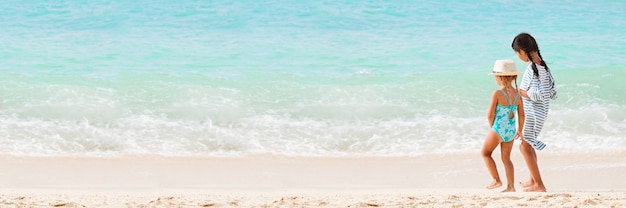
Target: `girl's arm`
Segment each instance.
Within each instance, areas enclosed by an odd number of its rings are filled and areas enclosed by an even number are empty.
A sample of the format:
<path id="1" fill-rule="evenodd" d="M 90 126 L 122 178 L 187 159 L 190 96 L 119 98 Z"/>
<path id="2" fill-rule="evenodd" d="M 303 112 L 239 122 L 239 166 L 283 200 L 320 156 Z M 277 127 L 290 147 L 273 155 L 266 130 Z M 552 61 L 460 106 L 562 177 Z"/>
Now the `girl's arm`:
<path id="1" fill-rule="evenodd" d="M 519 92 L 521 96 L 528 98 L 531 98 L 528 96 L 528 92 L 526 90 L 520 89 L 519 88 Z"/>
<path id="2" fill-rule="evenodd" d="M 522 97 L 528 98 L 529 99 L 533 101 L 538 101 L 543 99 L 542 95 L 539 89 L 539 85 L 542 83 L 538 83 L 535 87 L 531 87 L 531 82 L 532 84 L 534 75 L 531 68 L 530 64 L 525 71 L 520 85 L 518 91 Z"/>
<path id="3" fill-rule="evenodd" d="M 532 88 L 528 90 L 519 89 L 518 92 L 519 92 L 521 96 L 528 98 L 533 101 L 540 101 L 545 99 L 543 95 L 543 91 L 542 91 L 538 88 Z"/>
<path id="4" fill-rule="evenodd" d="M 525 116 L 523 103 L 521 99 L 519 99 L 518 101 L 517 99 L 518 106 L 518 110 L 517 108 L 518 114 L 518 129 L 517 133 L 515 137 L 516 139 L 519 138 L 523 137 L 523 135 L 522 134 L 525 121 Z"/>
<path id="5" fill-rule="evenodd" d="M 498 90 L 495 90 L 492 95 L 490 104 L 487 115 L 489 126 L 492 127 L 495 119 L 495 112 L 496 106 L 498 99 Z"/>

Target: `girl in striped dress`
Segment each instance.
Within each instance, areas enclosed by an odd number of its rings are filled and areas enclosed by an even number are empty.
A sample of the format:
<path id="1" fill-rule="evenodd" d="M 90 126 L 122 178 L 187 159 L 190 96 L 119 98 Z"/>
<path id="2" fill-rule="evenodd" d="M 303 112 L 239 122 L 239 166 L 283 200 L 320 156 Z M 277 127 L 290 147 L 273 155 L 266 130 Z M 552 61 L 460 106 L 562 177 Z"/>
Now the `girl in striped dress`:
<path id="1" fill-rule="evenodd" d="M 545 148 L 546 144 L 538 140 L 538 136 L 542 129 L 549 109 L 550 100 L 557 99 L 557 93 L 554 79 L 549 68 L 543 59 L 535 39 L 529 33 L 521 33 L 514 38 L 512 44 L 512 48 L 516 53 L 519 59 L 525 62 L 530 62 L 525 71 L 519 88 L 519 92 L 522 97 L 524 107 L 525 117 L 523 132 L 523 139 L 520 146 L 520 150 L 527 164 L 530 174 L 530 180 L 522 184 L 526 191 L 539 192 L 545 192 L 546 189 L 541 178 L 538 166 L 536 153 L 535 150 L 541 150 Z"/>

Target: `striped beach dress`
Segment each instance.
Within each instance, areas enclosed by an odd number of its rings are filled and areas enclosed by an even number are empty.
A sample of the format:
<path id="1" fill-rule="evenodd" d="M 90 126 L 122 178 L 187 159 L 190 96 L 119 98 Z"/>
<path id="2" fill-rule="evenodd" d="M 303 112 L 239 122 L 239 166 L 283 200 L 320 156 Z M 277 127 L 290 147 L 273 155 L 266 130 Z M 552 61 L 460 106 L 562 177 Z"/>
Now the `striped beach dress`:
<path id="1" fill-rule="evenodd" d="M 538 70 L 539 77 L 537 77 L 533 74 L 532 63 L 527 66 L 525 71 L 519 88 L 527 91 L 529 98 L 523 97 L 523 101 L 525 117 L 525 121 L 522 133 L 524 140 L 537 150 L 541 150 L 545 148 L 546 144 L 538 140 L 538 137 L 542 129 L 549 110 L 550 100 L 553 100 L 557 98 L 557 91 L 553 77 L 550 71 L 546 71 L 544 67 L 539 64 L 535 64 Z"/>

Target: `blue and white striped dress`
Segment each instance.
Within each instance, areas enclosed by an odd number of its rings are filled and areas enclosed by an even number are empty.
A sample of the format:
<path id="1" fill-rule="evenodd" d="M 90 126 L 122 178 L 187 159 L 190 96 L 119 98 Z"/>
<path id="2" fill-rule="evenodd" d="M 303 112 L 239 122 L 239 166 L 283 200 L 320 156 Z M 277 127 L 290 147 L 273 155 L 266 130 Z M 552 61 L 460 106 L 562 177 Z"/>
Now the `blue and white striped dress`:
<path id="1" fill-rule="evenodd" d="M 557 92 L 553 76 L 552 76 L 551 72 L 545 70 L 545 68 L 539 64 L 535 64 L 538 70 L 539 77 L 534 76 L 531 63 L 527 67 L 524 73 L 522 81 L 520 85 L 520 89 L 526 90 L 529 98 L 523 97 L 523 101 L 525 116 L 525 121 L 523 131 L 523 137 L 525 141 L 532 145 L 532 147 L 538 150 L 541 150 L 545 148 L 546 144 L 538 140 L 537 138 L 542 129 L 549 110 L 550 100 L 553 100 L 557 98 Z"/>

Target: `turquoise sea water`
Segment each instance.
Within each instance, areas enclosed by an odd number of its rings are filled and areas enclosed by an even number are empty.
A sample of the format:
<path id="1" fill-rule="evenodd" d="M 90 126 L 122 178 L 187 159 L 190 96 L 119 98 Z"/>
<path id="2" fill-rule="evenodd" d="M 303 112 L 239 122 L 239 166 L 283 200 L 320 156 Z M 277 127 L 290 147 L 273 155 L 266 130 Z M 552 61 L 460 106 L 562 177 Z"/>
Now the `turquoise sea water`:
<path id="1" fill-rule="evenodd" d="M 478 151 L 489 128 L 486 113 L 491 92 L 498 87 L 488 74 L 495 59 L 516 59 L 518 70 L 525 70 L 526 64 L 517 59 L 510 46 L 514 36 L 521 32 L 529 32 L 537 39 L 543 56 L 553 71 L 559 91 L 559 99 L 554 101 L 541 139 L 549 145 L 547 152 L 626 151 L 626 101 L 625 97 L 626 52 L 626 1 L 445 1 L 278 1 L 157 1 L 2 1 L 0 16 L 0 152 L 13 155 L 62 156 L 111 156 L 127 154 L 189 156 L 235 156 L 257 154 L 312 156 L 408 156 L 436 153 L 465 153 Z"/>

